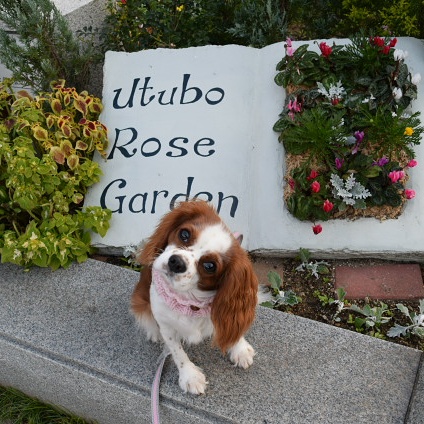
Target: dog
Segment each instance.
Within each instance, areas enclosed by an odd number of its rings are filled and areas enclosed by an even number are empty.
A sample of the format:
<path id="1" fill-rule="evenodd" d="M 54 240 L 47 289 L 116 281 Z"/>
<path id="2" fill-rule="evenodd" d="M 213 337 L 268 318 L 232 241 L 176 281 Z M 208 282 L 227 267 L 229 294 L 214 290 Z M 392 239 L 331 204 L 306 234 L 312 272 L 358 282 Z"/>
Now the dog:
<path id="1" fill-rule="evenodd" d="M 244 336 L 254 320 L 258 297 L 258 280 L 246 251 L 242 249 L 240 238 L 233 235 L 211 204 L 200 200 L 182 202 L 162 218 L 153 234 L 137 255 L 137 260 L 143 267 L 140 274 L 140 279 L 133 292 L 131 302 L 131 309 L 138 323 L 145 332 L 148 339 L 154 342 L 163 342 L 168 348 L 179 371 L 179 385 L 184 392 L 198 395 L 205 392 L 207 381 L 203 371 L 191 361 L 183 348 L 183 343 L 197 344 L 208 338 L 226 354 L 235 365 L 245 369 L 252 365 L 255 352 Z"/>

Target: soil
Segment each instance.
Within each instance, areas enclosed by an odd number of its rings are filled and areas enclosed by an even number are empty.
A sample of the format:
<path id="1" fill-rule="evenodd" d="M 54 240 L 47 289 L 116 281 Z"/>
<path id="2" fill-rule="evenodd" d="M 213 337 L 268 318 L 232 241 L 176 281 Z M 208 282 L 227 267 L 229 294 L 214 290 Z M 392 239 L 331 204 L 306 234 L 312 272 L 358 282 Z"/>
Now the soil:
<path id="1" fill-rule="evenodd" d="M 323 304 L 317 296 L 317 293 L 332 298 L 337 298 L 334 287 L 336 266 L 351 266 L 355 267 L 385 264 L 395 262 L 371 259 L 335 260 L 326 260 L 329 274 L 318 274 L 318 279 L 307 271 L 299 271 L 295 269 L 301 264 L 299 259 L 289 258 L 252 258 L 261 284 L 269 285 L 267 275 L 271 270 L 280 275 L 282 282 L 281 289 L 285 291 L 292 290 L 297 296 L 301 297 L 301 302 L 293 306 L 279 306 L 279 310 L 352 331 L 356 331 L 353 320 L 362 315 L 348 309 L 353 304 L 363 308 L 367 302 L 371 307 L 380 306 L 380 302 L 384 302 L 388 306 L 389 312 L 385 315 L 391 315 L 392 319 L 386 324 L 381 325 L 380 329 L 376 332 L 371 328 L 363 328 L 360 332 L 392 342 L 424 351 L 424 339 L 417 336 L 391 338 L 386 336 L 387 332 L 395 323 L 406 326 L 411 324 L 407 317 L 397 309 L 396 304 L 400 303 L 419 314 L 419 301 L 364 299 L 346 301 L 344 309 L 335 317 L 337 310 L 337 304 Z M 424 265 L 421 263 L 421 272 L 424 273 Z"/>
<path id="2" fill-rule="evenodd" d="M 352 266 L 357 267 L 378 265 L 396 262 L 371 259 L 327 260 L 329 274 L 318 274 L 318 279 L 309 272 L 295 270 L 300 264 L 300 259 L 290 258 L 273 258 L 251 257 L 261 285 L 269 286 L 268 275 L 270 271 L 276 272 L 282 279 L 281 290 L 287 291 L 291 290 L 302 299 L 299 303 L 293 306 L 281 306 L 277 308 L 279 310 L 338 327 L 351 331 L 357 331 L 353 322 L 356 317 L 362 316 L 348 309 L 353 304 L 363 308 L 367 302 L 371 307 L 380 306 L 380 299 L 360 299 L 347 302 L 343 310 L 335 317 L 337 310 L 337 304 L 324 304 L 317 296 L 317 292 L 321 296 L 325 295 L 329 298 L 336 298 L 334 287 L 336 266 Z M 382 324 L 377 332 L 370 328 L 359 331 L 370 336 L 376 337 L 406 346 L 424 351 L 424 339 L 414 335 L 391 338 L 386 336 L 388 330 L 396 323 L 403 326 L 410 325 L 409 320 L 396 307 L 396 303 L 401 303 L 415 313 L 419 313 L 419 301 L 389 300 L 381 300 L 388 306 L 389 312 L 385 315 L 391 315 L 392 319 L 386 324 Z M 107 256 L 93 256 L 94 259 L 121 266 L 127 266 L 127 262 L 122 258 Z M 421 271 L 424 277 L 424 264 L 421 264 Z M 311 262 L 315 262 L 312 258 Z"/>

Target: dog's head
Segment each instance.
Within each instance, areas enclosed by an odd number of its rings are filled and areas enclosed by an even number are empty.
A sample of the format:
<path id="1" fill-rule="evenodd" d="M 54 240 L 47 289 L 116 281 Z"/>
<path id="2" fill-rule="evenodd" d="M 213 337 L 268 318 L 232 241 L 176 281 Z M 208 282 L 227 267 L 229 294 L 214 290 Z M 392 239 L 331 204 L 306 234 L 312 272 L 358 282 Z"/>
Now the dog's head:
<path id="1" fill-rule="evenodd" d="M 257 302 L 257 291 L 258 281 L 246 252 L 241 248 L 239 240 L 232 234 L 211 205 L 203 201 L 191 201 L 182 203 L 162 218 L 156 230 L 139 255 L 139 262 L 160 272 L 172 289 L 186 297 L 203 298 L 213 297 L 211 315 L 215 330 L 214 341 L 224 352 L 236 342 L 247 330 L 253 321 Z"/>

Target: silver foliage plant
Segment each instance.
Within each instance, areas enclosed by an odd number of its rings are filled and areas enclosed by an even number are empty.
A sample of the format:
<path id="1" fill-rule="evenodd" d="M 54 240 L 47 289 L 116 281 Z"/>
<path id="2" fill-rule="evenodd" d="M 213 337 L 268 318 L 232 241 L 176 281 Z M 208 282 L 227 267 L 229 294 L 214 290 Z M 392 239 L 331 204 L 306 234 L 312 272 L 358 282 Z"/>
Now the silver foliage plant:
<path id="1" fill-rule="evenodd" d="M 407 326 L 402 326 L 398 324 L 388 330 L 387 336 L 392 337 L 406 336 L 410 334 L 416 335 L 420 337 L 424 337 L 424 299 L 421 299 L 419 305 L 419 312 L 417 315 L 414 311 L 410 312 L 408 308 L 402 304 L 396 304 L 397 308 L 411 321 L 411 325 Z"/>
<path id="2" fill-rule="evenodd" d="M 366 207 L 365 203 L 365 199 L 371 196 L 370 191 L 357 181 L 352 173 L 346 180 L 344 180 L 336 174 L 331 174 L 330 181 L 333 187 L 333 194 L 335 198 L 342 199 L 342 205 L 340 205 L 339 210 L 344 210 L 348 205 L 352 206 L 357 209 L 363 209 Z"/>

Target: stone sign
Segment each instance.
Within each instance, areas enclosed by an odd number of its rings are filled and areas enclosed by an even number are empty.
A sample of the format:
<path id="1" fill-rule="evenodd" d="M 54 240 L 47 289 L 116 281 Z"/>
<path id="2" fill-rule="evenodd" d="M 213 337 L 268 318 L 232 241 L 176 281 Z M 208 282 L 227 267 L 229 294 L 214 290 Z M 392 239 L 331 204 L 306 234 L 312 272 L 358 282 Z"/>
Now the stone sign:
<path id="1" fill-rule="evenodd" d="M 284 54 L 284 42 L 259 49 L 237 46 L 210 46 L 177 50 L 162 49 L 141 51 L 136 53 L 107 52 L 104 69 L 103 112 L 101 118 L 110 131 L 107 161 L 98 158 L 105 176 L 89 191 L 85 205 L 100 205 L 113 211 L 112 226 L 105 238 L 93 234 L 94 244 L 100 247 L 119 248 L 137 244 L 151 234 L 159 219 L 178 202 L 193 198 L 199 198 L 211 201 L 232 230 L 244 233 L 244 248 L 277 253 L 295 252 L 301 247 L 329 256 L 335 253 L 356 254 L 393 254 L 409 256 L 424 252 L 423 214 L 424 200 L 422 171 L 419 166 L 410 173 L 418 197 L 409 202 L 400 219 L 381 222 L 373 218 L 363 218 L 355 221 L 335 220 L 326 222 L 323 233 L 314 236 L 311 222 L 298 221 L 288 213 L 283 200 L 284 150 L 272 128 L 282 108 L 285 93 L 274 81 L 276 65 Z M 409 51 L 408 66 L 416 72 L 424 68 L 423 44 L 417 39 L 402 38 L 398 47 Z M 423 95 L 413 104 L 416 110 L 424 110 Z M 423 145 L 416 148 L 418 164 L 421 164 Z"/>

